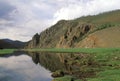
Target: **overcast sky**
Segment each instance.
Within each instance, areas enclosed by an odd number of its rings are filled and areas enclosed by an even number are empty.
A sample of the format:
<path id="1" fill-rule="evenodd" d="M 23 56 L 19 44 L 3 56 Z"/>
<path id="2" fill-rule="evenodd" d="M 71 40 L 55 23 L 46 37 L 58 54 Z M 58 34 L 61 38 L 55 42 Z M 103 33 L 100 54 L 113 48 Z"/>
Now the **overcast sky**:
<path id="1" fill-rule="evenodd" d="M 9 38 L 15 40 L 27 41 L 31 39 L 34 34 L 38 32 L 39 33 L 49 27 L 53 24 L 55 24 L 58 20 L 65 19 L 67 20 L 77 18 L 82 16 L 91 15 L 97 14 L 102 12 L 109 11 L 113 10 L 120 9 L 120 0 L 0 0 L 0 39 L 7 38 Z"/>

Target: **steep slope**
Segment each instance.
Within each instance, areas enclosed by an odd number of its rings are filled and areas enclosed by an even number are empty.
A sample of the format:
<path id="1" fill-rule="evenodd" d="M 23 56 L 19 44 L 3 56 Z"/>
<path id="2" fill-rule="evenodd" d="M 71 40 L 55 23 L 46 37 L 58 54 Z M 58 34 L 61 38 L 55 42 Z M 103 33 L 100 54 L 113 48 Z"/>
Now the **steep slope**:
<path id="1" fill-rule="evenodd" d="M 61 48 L 78 47 L 87 47 L 91 48 L 96 47 L 120 47 L 120 36 L 119 38 L 120 30 L 119 32 L 120 24 L 120 10 L 118 10 L 114 11 L 108 12 L 93 16 L 82 17 L 74 20 L 68 20 L 70 21 L 62 20 L 60 21 L 53 26 L 40 33 L 40 35 L 38 34 L 34 35 L 34 36 L 31 41 L 30 40 L 26 47 L 27 48 L 51 48 L 56 47 Z"/>
<path id="2" fill-rule="evenodd" d="M 0 48 L 2 49 L 15 48 L 23 48 L 25 45 L 25 43 L 20 41 L 15 41 L 8 39 L 0 39 Z"/>

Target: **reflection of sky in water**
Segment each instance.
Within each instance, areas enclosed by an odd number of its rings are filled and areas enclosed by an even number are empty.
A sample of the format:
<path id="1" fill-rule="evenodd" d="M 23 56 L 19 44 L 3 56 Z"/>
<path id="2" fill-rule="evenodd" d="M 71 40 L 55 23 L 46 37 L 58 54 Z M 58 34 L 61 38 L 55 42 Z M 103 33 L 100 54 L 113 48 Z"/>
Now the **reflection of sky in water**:
<path id="1" fill-rule="evenodd" d="M 43 67 L 42 67 L 39 65 L 37 65 L 33 63 L 31 58 L 29 56 L 25 55 L 21 55 L 19 56 L 13 56 L 6 58 L 0 57 L 0 81 L 51 81 L 52 77 L 51 79 L 51 73 Z"/>

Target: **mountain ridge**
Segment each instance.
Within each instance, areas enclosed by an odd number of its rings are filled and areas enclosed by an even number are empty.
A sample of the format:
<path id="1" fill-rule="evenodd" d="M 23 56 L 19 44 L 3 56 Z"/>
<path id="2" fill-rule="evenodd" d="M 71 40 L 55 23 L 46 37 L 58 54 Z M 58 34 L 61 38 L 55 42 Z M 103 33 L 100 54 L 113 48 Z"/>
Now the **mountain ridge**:
<path id="1" fill-rule="evenodd" d="M 24 48 L 25 44 L 25 42 L 23 42 L 16 40 L 14 41 L 10 39 L 0 39 L 0 47 L 1 49 L 5 49 L 18 48 Z"/>

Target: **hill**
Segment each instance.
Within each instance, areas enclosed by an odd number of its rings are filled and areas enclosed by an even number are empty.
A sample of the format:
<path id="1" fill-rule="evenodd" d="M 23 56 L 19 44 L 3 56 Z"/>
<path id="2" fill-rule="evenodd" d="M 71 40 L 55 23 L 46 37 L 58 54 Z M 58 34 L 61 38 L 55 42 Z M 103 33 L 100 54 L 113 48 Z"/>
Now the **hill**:
<path id="1" fill-rule="evenodd" d="M 33 36 L 32 40 L 30 40 L 26 47 L 27 48 L 56 48 L 54 47 L 61 48 L 79 47 L 89 48 L 100 47 L 120 47 L 120 36 L 119 38 L 120 32 L 120 10 L 116 10 L 114 11 L 102 13 L 98 15 L 82 17 L 72 20 L 62 20 L 58 22 L 54 25 L 44 31 L 39 34 L 37 32 L 37 34 Z"/>
<path id="2" fill-rule="evenodd" d="M 25 45 L 25 43 L 20 41 L 15 41 L 8 39 L 0 39 L 0 48 L 3 49 L 16 48 L 23 48 Z"/>

